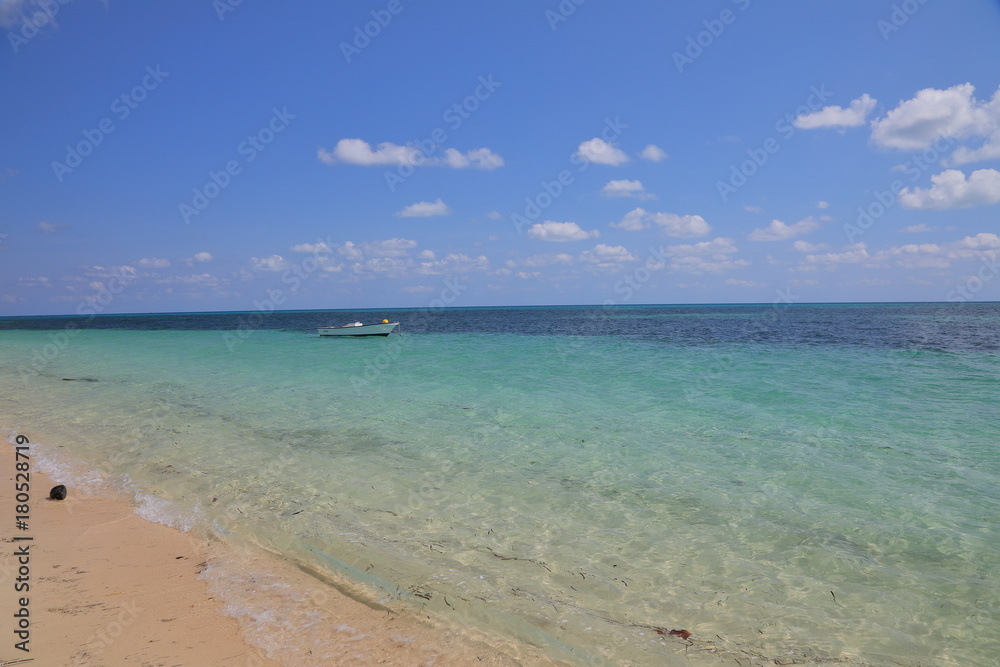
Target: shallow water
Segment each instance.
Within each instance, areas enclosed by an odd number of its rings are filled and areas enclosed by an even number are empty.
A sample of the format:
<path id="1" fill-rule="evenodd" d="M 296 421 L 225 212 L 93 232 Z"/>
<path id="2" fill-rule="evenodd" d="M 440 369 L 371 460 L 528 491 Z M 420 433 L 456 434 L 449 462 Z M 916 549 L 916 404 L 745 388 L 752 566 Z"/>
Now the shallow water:
<path id="1" fill-rule="evenodd" d="M 870 665 L 989 665 L 1000 652 L 1000 512 L 1000 410 L 1000 306 L 993 304 L 869 305 L 475 309 L 365 313 L 189 314 L 0 320 L 0 375 L 10 392 L 1 421 L 12 428 L 67 434 L 46 449 L 46 465 L 57 467 L 71 453 L 140 497 L 144 517 L 276 552 L 312 571 L 334 575 L 374 597 L 421 607 L 452 622 L 476 625 L 546 648 L 550 655 L 580 664 L 714 664 L 728 656 Z M 402 337 L 325 340 L 314 335 L 318 324 L 387 316 L 403 322 Z M 689 643 L 656 630 L 687 629 Z M 250 595 L 231 604 L 246 609 L 256 604 Z"/>

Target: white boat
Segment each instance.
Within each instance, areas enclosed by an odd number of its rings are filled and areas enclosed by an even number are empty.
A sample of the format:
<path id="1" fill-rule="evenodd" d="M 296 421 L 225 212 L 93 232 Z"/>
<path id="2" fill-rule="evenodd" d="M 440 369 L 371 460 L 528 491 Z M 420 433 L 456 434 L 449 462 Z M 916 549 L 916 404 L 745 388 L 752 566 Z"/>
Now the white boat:
<path id="1" fill-rule="evenodd" d="M 361 322 L 356 322 L 350 323 L 340 326 L 330 326 L 317 328 L 320 336 L 387 336 L 395 330 L 399 326 L 399 322 L 390 322 L 384 319 L 382 323 L 372 324 L 365 324 Z"/>

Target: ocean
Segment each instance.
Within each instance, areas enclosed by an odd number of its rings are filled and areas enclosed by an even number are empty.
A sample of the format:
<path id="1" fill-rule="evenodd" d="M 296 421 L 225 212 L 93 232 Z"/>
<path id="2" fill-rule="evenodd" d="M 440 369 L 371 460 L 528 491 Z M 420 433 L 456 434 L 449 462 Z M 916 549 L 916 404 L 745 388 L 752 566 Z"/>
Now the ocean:
<path id="1" fill-rule="evenodd" d="M 481 629 L 578 665 L 846 664 L 892 667 L 997 665 L 1000 638 L 1000 303 L 478 308 L 170 314 L 0 318 L 0 378 L 5 388 L 0 427 L 33 436 L 36 464 L 77 492 L 108 485 L 135 498 L 144 517 L 215 539 L 233 557 L 203 572 L 230 610 L 270 650 L 305 664 L 323 664 L 323 597 L 304 597 L 271 580 L 266 591 L 240 584 L 255 553 L 277 554 L 326 587 L 420 612 L 443 624 Z M 400 320 L 402 334 L 381 338 L 319 338 L 316 326 L 385 319 Z"/>

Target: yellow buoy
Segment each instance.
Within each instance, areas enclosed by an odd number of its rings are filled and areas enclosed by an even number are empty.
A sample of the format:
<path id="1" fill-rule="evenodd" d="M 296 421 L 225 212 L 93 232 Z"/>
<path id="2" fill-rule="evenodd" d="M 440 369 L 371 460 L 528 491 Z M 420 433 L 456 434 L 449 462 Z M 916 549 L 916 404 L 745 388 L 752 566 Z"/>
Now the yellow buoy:
<path id="1" fill-rule="evenodd" d="M 383 319 L 382 323 L 389 323 L 389 320 L 387 319 Z"/>

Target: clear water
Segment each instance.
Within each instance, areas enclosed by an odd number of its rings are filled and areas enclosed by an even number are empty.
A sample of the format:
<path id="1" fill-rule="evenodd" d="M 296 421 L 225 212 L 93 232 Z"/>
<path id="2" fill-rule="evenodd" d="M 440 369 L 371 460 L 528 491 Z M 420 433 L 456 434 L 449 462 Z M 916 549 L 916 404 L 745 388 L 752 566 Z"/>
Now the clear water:
<path id="1" fill-rule="evenodd" d="M 374 599 L 420 608 L 449 623 L 489 629 L 574 664 L 752 664 L 994 665 L 1000 652 L 1000 306 L 993 304 L 838 305 L 479 309 L 361 313 L 189 314 L 0 320 L 0 378 L 8 390 L 0 422 L 9 428 L 62 434 L 44 450 L 50 467 L 72 454 L 139 496 L 145 517 L 205 532 L 246 548 L 267 550 Z M 403 336 L 352 339 L 316 337 L 315 327 L 332 321 L 381 320 L 384 315 L 402 321 Z M 656 630 L 690 630 L 688 642 Z M 234 606 L 253 607 L 254 596 L 246 593 Z"/>

